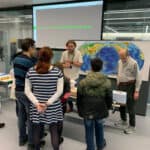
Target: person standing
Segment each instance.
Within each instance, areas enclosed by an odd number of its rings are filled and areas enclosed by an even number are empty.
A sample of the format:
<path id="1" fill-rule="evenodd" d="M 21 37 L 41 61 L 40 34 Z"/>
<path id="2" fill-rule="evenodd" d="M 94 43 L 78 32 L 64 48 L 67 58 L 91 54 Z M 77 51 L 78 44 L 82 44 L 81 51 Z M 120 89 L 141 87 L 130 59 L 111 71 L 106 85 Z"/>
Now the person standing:
<path id="1" fill-rule="evenodd" d="M 60 62 L 62 63 L 64 68 L 64 72 L 65 76 L 71 79 L 76 80 L 78 78 L 79 74 L 80 68 L 83 62 L 82 57 L 80 51 L 79 51 L 75 49 L 76 47 L 77 46 L 75 41 L 73 40 L 68 40 L 66 44 L 66 51 L 63 52 L 61 58 Z"/>
<path id="2" fill-rule="evenodd" d="M 66 43 L 66 51 L 63 52 L 61 58 L 60 63 L 64 64 L 63 65 L 64 71 L 64 75 L 68 78 L 70 79 L 70 83 L 75 82 L 75 81 L 78 82 L 79 72 L 80 72 L 80 68 L 83 62 L 81 53 L 79 52 L 81 51 L 76 50 L 76 46 L 77 46 L 75 41 L 73 40 L 68 40 Z M 69 101 L 68 99 L 69 109 L 71 110 L 67 110 L 70 112 L 73 111 L 73 103 L 71 99 Z"/>
<path id="3" fill-rule="evenodd" d="M 18 119 L 19 137 L 19 146 L 21 146 L 25 145 L 28 140 L 29 144 L 32 144 L 32 127 L 29 120 L 29 108 L 30 102 L 24 93 L 25 79 L 26 74 L 30 67 L 34 66 L 35 62 L 32 58 L 35 54 L 35 41 L 29 38 L 27 38 L 23 40 L 21 45 L 22 51 L 22 53 L 16 57 L 15 58 L 13 62 L 14 73 L 15 81 L 15 94 L 17 99 L 18 115 Z M 28 128 L 28 131 L 25 129 Z"/>
<path id="4" fill-rule="evenodd" d="M 77 105 L 79 116 L 81 116 L 84 120 L 85 134 L 87 149 L 85 150 L 95 150 L 94 133 L 95 129 L 95 133 L 97 150 L 101 150 L 106 146 L 106 142 L 104 138 L 103 121 L 104 118 L 108 117 L 108 109 L 111 107 L 112 103 L 112 99 L 111 92 L 112 94 L 111 88 L 111 84 L 107 77 L 103 75 L 100 71 L 102 68 L 102 62 L 99 58 L 95 58 L 91 60 L 91 66 L 92 70 L 88 73 L 86 77 L 79 82 L 77 89 Z"/>
<path id="5" fill-rule="evenodd" d="M 54 150 L 59 150 L 59 131 L 62 127 L 63 117 L 62 107 L 60 99 L 61 94 L 62 96 L 64 82 L 63 78 L 63 74 L 61 70 L 51 65 L 51 60 L 53 55 L 52 50 L 48 47 L 44 47 L 40 49 L 38 56 L 38 60 L 37 64 L 28 71 L 25 82 L 25 92 L 27 96 L 32 103 L 31 102 L 30 113 L 30 120 L 32 121 L 33 125 L 33 131 L 34 149 L 36 150 L 40 150 L 40 129 L 41 124 L 46 124 L 49 126 L 49 130 L 51 135 L 51 142 Z"/>
<path id="6" fill-rule="evenodd" d="M 11 99 L 15 100 L 16 104 L 16 115 L 18 118 L 18 106 L 15 94 L 15 83 L 14 70 L 15 69 L 11 68 L 9 73 L 12 79 L 12 83 L 10 89 L 10 99 Z M 22 51 L 20 52 L 18 52 L 12 56 L 11 64 L 12 62 L 13 64 L 14 59 L 22 53 Z"/>
<path id="7" fill-rule="evenodd" d="M 119 52 L 120 59 L 118 65 L 118 73 L 117 80 L 118 90 L 124 91 L 127 92 L 127 99 L 126 106 L 121 106 L 120 109 L 120 114 L 121 120 L 115 125 L 127 125 L 127 121 L 126 108 L 127 108 L 129 115 L 129 125 L 124 131 L 124 133 L 129 134 L 135 131 L 136 121 L 136 112 L 135 107 L 137 99 L 138 101 L 139 96 L 139 92 L 141 83 L 139 69 L 137 62 L 132 58 L 130 57 L 127 49 L 120 49 Z"/>
<path id="8" fill-rule="evenodd" d="M 64 76 L 64 83 L 63 92 L 60 98 L 62 105 L 63 112 L 63 116 L 64 116 L 67 110 L 67 101 L 71 95 L 70 80 L 66 77 Z M 61 127 L 59 133 L 60 137 L 59 140 L 60 138 L 59 142 L 60 144 L 63 143 L 64 139 L 62 135 L 63 129 L 63 123 L 62 125 L 62 129 Z M 64 74 L 63 71 L 64 73 L 63 69 L 64 71 L 62 63 L 57 62 L 54 66 L 58 67 L 62 72 Z"/>

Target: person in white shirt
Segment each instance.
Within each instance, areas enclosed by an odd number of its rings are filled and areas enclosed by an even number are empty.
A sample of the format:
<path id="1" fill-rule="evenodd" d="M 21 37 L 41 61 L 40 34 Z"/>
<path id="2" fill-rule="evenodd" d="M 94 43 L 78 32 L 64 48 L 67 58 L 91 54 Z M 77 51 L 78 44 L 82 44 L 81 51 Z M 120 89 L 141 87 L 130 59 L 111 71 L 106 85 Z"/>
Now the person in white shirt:
<path id="1" fill-rule="evenodd" d="M 81 53 L 79 53 L 81 52 L 75 49 L 76 47 L 77 46 L 75 41 L 73 40 L 68 40 L 66 44 L 66 51 L 63 52 L 61 58 L 60 62 L 62 63 L 64 68 L 64 72 L 65 76 L 71 79 L 76 80 L 78 78 L 79 74 L 80 68 L 83 62 Z"/>
<path id="2" fill-rule="evenodd" d="M 127 92 L 127 99 L 126 106 L 120 106 L 119 111 L 120 109 L 120 114 L 121 120 L 117 123 L 115 124 L 118 126 L 127 125 L 127 120 L 126 109 L 128 110 L 129 118 L 129 125 L 124 131 L 125 134 L 129 134 L 134 132 L 135 131 L 136 123 L 136 102 L 139 98 L 139 94 L 141 83 L 139 68 L 137 63 L 129 54 L 127 49 L 120 49 L 119 52 L 120 59 L 118 63 L 118 73 L 117 80 L 118 90 L 124 91 Z"/>

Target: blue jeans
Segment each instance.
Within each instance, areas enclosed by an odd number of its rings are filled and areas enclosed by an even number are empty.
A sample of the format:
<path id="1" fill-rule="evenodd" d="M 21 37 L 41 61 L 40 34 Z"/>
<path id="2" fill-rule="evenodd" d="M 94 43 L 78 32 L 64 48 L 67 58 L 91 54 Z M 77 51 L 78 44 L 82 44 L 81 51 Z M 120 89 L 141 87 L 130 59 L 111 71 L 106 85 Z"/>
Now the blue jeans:
<path id="1" fill-rule="evenodd" d="M 95 150 L 94 137 L 94 129 L 95 131 L 96 143 L 97 149 L 103 149 L 104 145 L 104 134 L 103 125 L 103 121 L 99 119 L 95 120 L 93 119 L 89 120 L 91 119 L 84 119 L 85 133 L 86 142 L 87 146 L 87 150 Z"/>
<path id="2" fill-rule="evenodd" d="M 23 142 L 27 140 L 28 140 L 29 144 L 32 144 L 33 143 L 32 139 L 33 141 L 33 133 L 32 124 L 30 120 L 29 119 L 29 112 L 30 102 L 24 93 L 25 92 L 18 92 L 17 90 L 16 95 L 17 100 L 18 114 L 18 120 L 19 136 L 19 142 Z"/>

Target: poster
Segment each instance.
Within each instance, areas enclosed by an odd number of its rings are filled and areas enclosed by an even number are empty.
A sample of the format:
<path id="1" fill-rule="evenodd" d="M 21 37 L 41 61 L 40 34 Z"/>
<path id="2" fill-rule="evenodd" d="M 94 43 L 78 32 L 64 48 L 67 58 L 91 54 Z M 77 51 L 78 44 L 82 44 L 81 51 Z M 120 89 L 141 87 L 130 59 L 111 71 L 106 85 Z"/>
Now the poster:
<path id="1" fill-rule="evenodd" d="M 149 64 L 150 56 L 150 42 L 146 41 L 102 41 L 76 41 L 77 45 L 77 48 L 81 53 L 83 57 L 83 65 L 81 66 L 81 70 L 82 72 L 86 72 L 90 70 L 91 68 L 90 64 L 90 60 L 95 57 L 99 57 L 103 62 L 103 66 L 102 73 L 106 74 L 107 75 L 116 75 L 117 73 L 117 68 L 119 57 L 118 53 L 120 49 L 121 48 L 128 49 L 129 55 L 137 61 L 140 70 L 141 78 L 142 80 L 146 81 L 148 80 L 150 63 Z"/>

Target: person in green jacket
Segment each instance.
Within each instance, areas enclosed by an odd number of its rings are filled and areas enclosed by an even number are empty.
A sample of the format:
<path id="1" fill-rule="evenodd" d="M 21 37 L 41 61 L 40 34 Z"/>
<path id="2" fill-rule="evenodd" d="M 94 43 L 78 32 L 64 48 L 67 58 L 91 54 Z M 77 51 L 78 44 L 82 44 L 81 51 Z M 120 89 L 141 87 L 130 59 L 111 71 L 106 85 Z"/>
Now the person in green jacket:
<path id="1" fill-rule="evenodd" d="M 103 63 L 102 62 L 99 58 L 95 58 L 91 60 L 91 70 L 84 79 L 81 80 L 78 85 L 77 90 L 77 105 L 79 116 L 80 116 L 84 119 L 85 135 L 87 147 L 87 150 L 95 150 L 94 139 L 94 131 L 95 129 L 96 142 L 97 150 L 101 150 L 106 146 L 106 142 L 104 138 L 103 122 L 103 118 L 109 117 L 108 116 L 108 109 L 111 107 L 112 103 L 112 99 L 111 92 L 112 94 L 111 88 L 111 84 L 107 77 L 101 73 L 100 72 L 102 68 Z"/>

